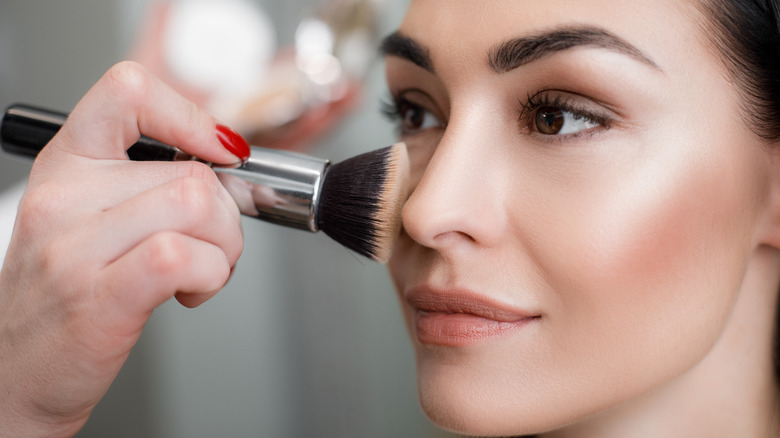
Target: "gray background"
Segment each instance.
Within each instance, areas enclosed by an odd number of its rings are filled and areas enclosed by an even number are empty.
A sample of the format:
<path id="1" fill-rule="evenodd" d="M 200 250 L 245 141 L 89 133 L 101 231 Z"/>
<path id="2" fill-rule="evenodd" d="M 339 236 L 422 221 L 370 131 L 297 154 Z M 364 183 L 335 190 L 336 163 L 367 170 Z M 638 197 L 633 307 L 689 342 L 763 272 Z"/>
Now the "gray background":
<path id="1" fill-rule="evenodd" d="M 410 437 L 441 436 L 421 414 L 416 395 L 413 358 L 394 293 L 384 267 L 358 258 L 325 237 L 273 226 L 250 219 L 244 221 L 246 249 L 228 286 L 210 302 L 192 311 L 169 301 L 155 312 L 122 372 L 79 436 L 84 437 L 371 437 Z M 0 107 L 23 101 L 67 112 L 108 67 L 126 56 L 147 2 L 126 0 L 0 0 Z M 381 62 L 376 64 L 370 75 L 360 108 L 341 127 L 321 140 L 311 154 L 337 160 L 393 142 L 392 127 L 378 115 L 378 98 L 385 92 Z M 268 1 L 262 4 L 275 21 L 280 43 L 290 43 L 294 26 L 311 4 L 302 0 Z M 0 156 L 0 190 L 26 178 L 30 163 Z M 381 5 L 382 33 L 388 33 L 400 22 L 407 2 L 389 0 Z"/>

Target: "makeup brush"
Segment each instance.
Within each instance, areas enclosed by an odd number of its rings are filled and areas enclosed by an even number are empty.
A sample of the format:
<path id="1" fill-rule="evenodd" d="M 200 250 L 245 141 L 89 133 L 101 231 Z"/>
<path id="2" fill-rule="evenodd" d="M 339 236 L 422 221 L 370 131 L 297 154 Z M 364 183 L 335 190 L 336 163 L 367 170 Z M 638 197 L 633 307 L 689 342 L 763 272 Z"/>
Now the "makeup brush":
<path id="1" fill-rule="evenodd" d="M 384 263 L 389 258 L 394 240 L 400 227 L 400 209 L 406 195 L 409 166 L 406 148 L 403 142 L 371 152 L 365 153 L 335 164 L 326 160 L 299 153 L 258 147 L 252 147 L 251 157 L 240 165 L 224 166 L 208 163 L 236 202 L 242 214 L 285 226 L 316 232 L 321 230 L 342 245 L 373 260 Z M 11 154 L 34 158 L 58 131 L 65 122 L 68 115 L 30 106 L 16 104 L 7 109 L 0 126 L 2 149 Z M 127 152 L 129 159 L 139 161 L 186 161 L 199 159 L 172 146 L 142 136 Z"/>

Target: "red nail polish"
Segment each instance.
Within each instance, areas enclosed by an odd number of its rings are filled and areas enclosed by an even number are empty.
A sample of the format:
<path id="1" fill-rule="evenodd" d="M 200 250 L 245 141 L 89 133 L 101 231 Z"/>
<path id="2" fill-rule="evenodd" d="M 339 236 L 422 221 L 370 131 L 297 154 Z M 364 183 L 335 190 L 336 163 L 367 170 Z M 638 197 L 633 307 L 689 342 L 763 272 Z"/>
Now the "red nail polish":
<path id="1" fill-rule="evenodd" d="M 245 162 L 250 156 L 250 147 L 244 138 L 239 134 L 237 132 L 226 126 L 218 123 L 216 127 L 217 133 L 217 137 L 218 139 L 225 149 Z"/>

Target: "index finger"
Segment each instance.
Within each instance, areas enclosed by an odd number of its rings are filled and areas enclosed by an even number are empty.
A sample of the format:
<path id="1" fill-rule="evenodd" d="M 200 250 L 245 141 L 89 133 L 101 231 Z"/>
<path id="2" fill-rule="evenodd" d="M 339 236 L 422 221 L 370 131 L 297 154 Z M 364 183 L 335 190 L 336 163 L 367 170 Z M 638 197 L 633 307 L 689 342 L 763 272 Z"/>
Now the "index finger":
<path id="1" fill-rule="evenodd" d="M 139 64 L 127 61 L 115 65 L 88 91 L 74 109 L 55 140 L 56 147 L 72 154 L 97 159 L 127 159 L 126 150 L 144 135 L 174 146 L 202 159 L 222 164 L 234 163 L 249 156 L 249 148 L 245 141 L 231 130 L 217 123 L 212 116 L 173 90 Z"/>

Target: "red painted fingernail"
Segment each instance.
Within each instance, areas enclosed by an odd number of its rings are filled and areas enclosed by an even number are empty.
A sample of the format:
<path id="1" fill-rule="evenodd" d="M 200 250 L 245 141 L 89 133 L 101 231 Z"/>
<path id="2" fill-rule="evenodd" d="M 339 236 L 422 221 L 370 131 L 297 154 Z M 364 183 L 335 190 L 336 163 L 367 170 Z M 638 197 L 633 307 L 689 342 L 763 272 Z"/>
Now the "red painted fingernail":
<path id="1" fill-rule="evenodd" d="M 218 139 L 225 149 L 243 161 L 246 161 L 250 156 L 250 147 L 244 138 L 239 134 L 237 132 L 226 126 L 218 123 L 216 127 L 217 131 L 217 137 Z"/>

